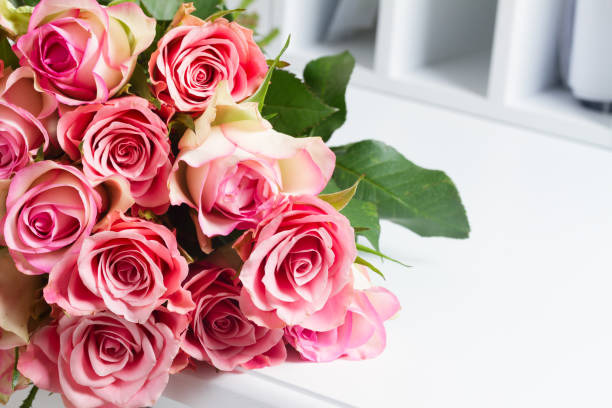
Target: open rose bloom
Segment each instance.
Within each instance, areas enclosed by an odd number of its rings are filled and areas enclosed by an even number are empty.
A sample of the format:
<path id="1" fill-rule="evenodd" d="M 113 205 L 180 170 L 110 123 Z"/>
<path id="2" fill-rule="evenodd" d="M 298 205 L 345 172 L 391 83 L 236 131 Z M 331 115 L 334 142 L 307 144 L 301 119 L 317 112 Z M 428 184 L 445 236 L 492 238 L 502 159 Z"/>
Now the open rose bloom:
<path id="1" fill-rule="evenodd" d="M 266 114 L 266 91 L 275 84 L 256 31 L 243 26 L 233 15 L 195 18 L 193 4 L 183 3 L 172 19 L 166 10 L 144 8 L 152 2 L 112 2 L 107 7 L 94 0 L 41 0 L 33 7 L 0 6 L 0 25 L 15 55 L 0 64 L 0 403 L 6 403 L 13 392 L 30 384 L 61 395 L 65 406 L 76 408 L 137 408 L 154 406 L 173 373 L 208 365 L 220 371 L 244 371 L 284 364 L 291 346 L 307 361 L 373 358 L 382 352 L 387 341 L 384 323 L 399 311 L 399 302 L 391 292 L 371 284 L 357 257 L 356 230 L 342 211 L 356 190 L 322 194 L 335 175 L 336 155 L 314 131 L 324 120 L 302 108 L 310 126 L 288 135 L 276 130 L 274 116 Z M 308 98 L 294 98 L 289 105 L 319 97 L 304 85 Z M 339 109 L 329 106 L 330 115 Z"/>
<path id="2" fill-rule="evenodd" d="M 56 96 L 58 102 L 69 105 L 79 105 L 85 103 L 104 102 L 126 84 L 134 70 L 137 56 L 151 44 L 155 34 L 155 20 L 147 17 L 135 3 L 125 2 L 109 7 L 102 7 L 94 0 L 65 1 L 61 0 L 46 0 L 39 3 L 35 8 L 30 19 L 27 33 L 19 38 L 15 48 L 20 57 L 20 63 L 24 66 L 29 66 L 35 71 L 39 86 L 44 90 Z"/>

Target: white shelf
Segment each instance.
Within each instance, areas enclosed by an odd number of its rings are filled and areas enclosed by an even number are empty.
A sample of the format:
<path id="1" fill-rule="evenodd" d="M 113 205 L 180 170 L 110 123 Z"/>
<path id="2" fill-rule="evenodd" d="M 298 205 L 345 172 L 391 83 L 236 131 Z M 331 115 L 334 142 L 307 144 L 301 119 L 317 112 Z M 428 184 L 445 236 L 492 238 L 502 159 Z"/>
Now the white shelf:
<path id="1" fill-rule="evenodd" d="M 490 61 L 490 52 L 486 51 L 479 51 L 474 53 L 460 56 L 455 58 L 438 62 L 422 68 L 418 68 L 408 73 L 407 77 L 414 81 L 422 81 L 429 84 L 432 87 L 442 87 L 451 89 L 455 89 L 460 92 L 466 92 L 486 97 L 487 93 L 489 65 Z"/>
<path id="2" fill-rule="evenodd" d="M 281 29 L 281 39 L 292 34 L 292 44 L 286 57 L 297 74 L 308 60 L 348 49 L 356 56 L 357 65 L 352 82 L 356 85 L 494 119 L 572 139 L 612 148 L 612 115 L 593 111 L 580 105 L 560 83 L 557 50 L 558 35 L 565 0 L 371 0 L 378 2 L 378 21 L 369 31 L 342 42 L 325 42 L 323 33 L 326 29 L 337 0 L 258 0 L 259 4 L 268 1 L 270 21 Z"/>
<path id="3" fill-rule="evenodd" d="M 328 42 L 318 42 L 310 44 L 304 44 L 299 47 L 299 53 L 305 58 L 312 59 L 327 55 L 336 54 L 348 49 L 355 58 L 357 64 L 362 67 L 373 69 L 374 65 L 374 48 L 375 39 L 372 33 L 363 33 L 358 36 L 350 39 L 340 41 Z"/>

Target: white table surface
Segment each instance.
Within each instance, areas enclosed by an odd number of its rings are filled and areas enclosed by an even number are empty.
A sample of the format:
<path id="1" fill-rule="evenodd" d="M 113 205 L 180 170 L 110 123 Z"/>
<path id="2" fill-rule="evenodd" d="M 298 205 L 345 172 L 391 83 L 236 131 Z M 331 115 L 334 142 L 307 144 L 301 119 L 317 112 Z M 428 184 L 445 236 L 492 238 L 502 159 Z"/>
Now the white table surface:
<path id="1" fill-rule="evenodd" d="M 612 152 L 465 115 L 352 87 L 348 93 L 349 117 L 346 126 L 332 138 L 335 145 L 371 137 L 391 144 L 420 166 L 445 170 L 455 181 L 468 211 L 472 232 L 469 240 L 423 238 L 384 221 L 381 245 L 385 252 L 414 266 L 408 270 L 387 262 L 382 265 L 388 280 L 375 279 L 398 295 L 403 308 L 398 318 L 387 323 L 388 345 L 384 354 L 375 360 L 360 362 L 341 361 L 324 364 L 297 362 L 245 374 L 218 374 L 208 369 L 175 376 L 157 407 L 164 408 L 224 406 L 229 407 L 484 407 L 612 407 L 612 157 Z M 60 406 L 42 394 L 35 407 Z M 16 399 L 8 407 L 18 407 Z"/>

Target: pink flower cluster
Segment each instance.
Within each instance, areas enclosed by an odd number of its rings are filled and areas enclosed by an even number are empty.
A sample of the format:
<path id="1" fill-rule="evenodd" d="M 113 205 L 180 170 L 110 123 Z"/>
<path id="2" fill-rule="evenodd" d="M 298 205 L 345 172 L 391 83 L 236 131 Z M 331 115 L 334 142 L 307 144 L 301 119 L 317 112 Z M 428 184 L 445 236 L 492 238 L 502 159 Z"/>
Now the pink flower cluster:
<path id="1" fill-rule="evenodd" d="M 317 137 L 296 138 L 277 132 L 260 114 L 256 103 L 243 102 L 259 88 L 267 72 L 267 63 L 250 30 L 223 18 L 205 22 L 187 14 L 162 36 L 148 63 L 152 91 L 161 103 L 161 110 L 139 96 L 123 95 L 141 53 L 153 43 L 156 23 L 136 3 L 125 2 L 103 8 L 94 0 L 43 0 L 34 8 L 27 31 L 13 45 L 22 67 L 4 69 L 0 83 L 0 240 L 10 255 L 0 258 L 2 269 L 11 270 L 27 282 L 28 293 L 51 306 L 50 319 L 32 326 L 30 306 L 14 308 L 5 284 L 0 290 L 0 308 L 24 309 L 25 323 L 0 317 L 0 397 L 10 395 L 16 347 L 21 347 L 17 370 L 39 387 L 61 394 L 67 407 L 151 407 L 163 391 L 170 375 L 202 360 L 220 370 L 251 369 L 279 364 L 286 360 L 288 343 L 307 360 L 362 359 L 377 356 L 385 346 L 384 322 L 399 311 L 398 299 L 382 288 L 355 284 L 368 279 L 354 263 L 357 255 L 354 232 L 348 220 L 331 205 L 317 197 L 331 178 L 335 164 L 335 154 Z M 203 256 L 190 265 L 166 211 L 179 207 L 187 213 Z M 195 128 L 186 130 L 174 149 L 168 134 L 172 118 L 178 112 L 193 116 Z M 237 229 L 243 233 L 230 247 L 215 245 L 215 237 L 231 235 Z"/>

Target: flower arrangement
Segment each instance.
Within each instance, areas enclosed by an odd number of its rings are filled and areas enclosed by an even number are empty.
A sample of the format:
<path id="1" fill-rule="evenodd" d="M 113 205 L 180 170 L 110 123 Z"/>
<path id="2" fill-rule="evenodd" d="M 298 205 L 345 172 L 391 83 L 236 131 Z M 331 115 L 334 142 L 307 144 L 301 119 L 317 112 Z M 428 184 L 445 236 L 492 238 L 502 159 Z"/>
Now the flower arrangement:
<path id="1" fill-rule="evenodd" d="M 0 0 L 0 62 L 0 339 L 0 401 L 5 403 L 15 390 L 33 385 L 24 406 L 30 406 L 38 388 L 60 393 L 67 407 L 141 407 L 155 405 L 171 375 L 207 363 L 220 370 L 255 369 L 284 363 L 290 346 L 306 360 L 319 362 L 373 358 L 384 350 L 386 338 L 384 322 L 399 311 L 399 301 L 391 292 L 373 283 L 368 272 L 383 273 L 359 253 L 383 255 L 379 250 L 380 219 L 388 219 L 423 236 L 467 237 L 470 228 L 455 186 L 444 173 L 420 168 L 381 141 L 367 140 L 332 148 L 325 144 L 346 119 L 345 91 L 355 62 L 348 52 L 316 59 L 306 66 L 302 80 L 287 70 L 281 57 L 289 42 L 275 59 L 267 59 L 253 30 L 241 24 L 241 10 L 227 10 L 222 1 L 138 0 L 134 1 L 50 0 L 12 2 Z"/>

